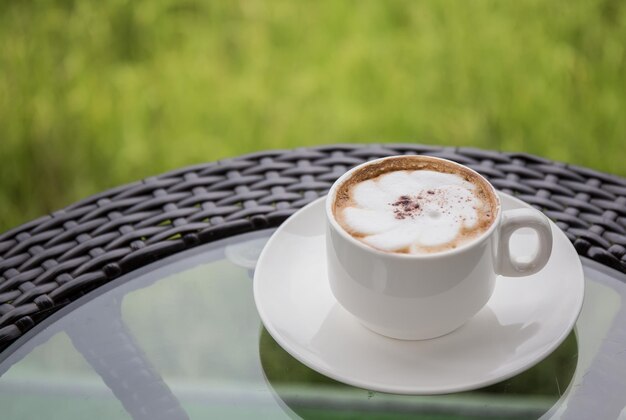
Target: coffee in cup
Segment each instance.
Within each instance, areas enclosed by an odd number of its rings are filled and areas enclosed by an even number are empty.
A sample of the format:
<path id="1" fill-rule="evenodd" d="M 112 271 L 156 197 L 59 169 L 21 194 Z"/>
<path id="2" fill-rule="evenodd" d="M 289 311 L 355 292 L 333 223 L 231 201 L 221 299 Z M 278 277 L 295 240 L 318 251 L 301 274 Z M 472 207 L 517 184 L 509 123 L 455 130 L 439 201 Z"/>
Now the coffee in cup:
<path id="1" fill-rule="evenodd" d="M 439 159 L 424 157 L 416 159 L 412 156 L 370 164 L 356 171 L 337 188 L 333 211 L 334 216 L 344 230 L 365 244 L 382 251 L 409 254 L 423 254 L 439 252 L 456 248 L 477 238 L 488 229 L 494 221 L 498 200 L 488 182 L 472 171 Z"/>

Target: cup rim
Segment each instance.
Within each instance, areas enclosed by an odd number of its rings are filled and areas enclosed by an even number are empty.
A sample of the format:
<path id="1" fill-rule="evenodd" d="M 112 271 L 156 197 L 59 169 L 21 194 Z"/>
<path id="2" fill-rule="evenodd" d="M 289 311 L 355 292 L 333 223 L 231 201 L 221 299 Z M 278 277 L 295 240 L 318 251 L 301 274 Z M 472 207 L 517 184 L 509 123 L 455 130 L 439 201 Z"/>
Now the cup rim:
<path id="1" fill-rule="evenodd" d="M 428 260 L 448 257 L 462 253 L 481 244 L 491 236 L 500 223 L 502 215 L 501 201 L 496 189 L 485 177 L 469 167 L 453 161 L 446 159 L 428 155 L 393 155 L 367 161 L 352 168 L 346 172 L 335 181 L 328 191 L 325 207 L 327 221 L 333 229 L 339 233 L 343 238 L 365 251 L 381 257 L 404 260 Z M 367 245 L 350 235 L 339 223 L 335 218 L 333 211 L 336 190 L 355 172 L 366 166 L 378 163 L 382 161 L 407 157 L 410 158 L 427 158 L 444 162 L 471 172 L 486 182 L 496 199 L 496 216 L 490 227 L 475 239 L 456 248 L 430 254 L 407 254 L 383 251 Z"/>

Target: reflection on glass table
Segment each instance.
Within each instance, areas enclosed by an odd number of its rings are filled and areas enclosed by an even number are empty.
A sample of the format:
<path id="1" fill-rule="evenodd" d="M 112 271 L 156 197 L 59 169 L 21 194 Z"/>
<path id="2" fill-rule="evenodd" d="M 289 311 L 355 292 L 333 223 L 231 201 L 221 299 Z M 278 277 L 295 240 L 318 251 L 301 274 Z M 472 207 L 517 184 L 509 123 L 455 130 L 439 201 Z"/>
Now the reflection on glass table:
<path id="1" fill-rule="evenodd" d="M 252 276 L 256 257 L 273 231 L 269 230 L 228 239 L 184 252 L 122 277 L 55 314 L 0 355 L 0 405 L 3 419 L 118 419 L 293 418 L 383 418 L 387 419 L 418 418 L 457 419 L 476 418 L 626 418 L 626 310 L 622 302 L 626 294 L 626 276 L 585 259 L 586 291 L 585 304 L 575 330 L 554 353 L 534 367 L 506 381 L 477 391 L 438 396 L 405 396 L 375 393 L 338 383 L 302 365 L 281 349 L 261 325 L 255 308 L 252 293 Z"/>

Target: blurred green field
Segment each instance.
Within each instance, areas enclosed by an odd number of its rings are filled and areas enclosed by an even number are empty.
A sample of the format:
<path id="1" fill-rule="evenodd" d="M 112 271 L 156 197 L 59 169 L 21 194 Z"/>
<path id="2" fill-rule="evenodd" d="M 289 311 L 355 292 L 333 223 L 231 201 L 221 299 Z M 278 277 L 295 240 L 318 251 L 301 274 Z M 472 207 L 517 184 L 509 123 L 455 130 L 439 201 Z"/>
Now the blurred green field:
<path id="1" fill-rule="evenodd" d="M 335 1 L 301 2 L 290 1 L 114 0 L 99 2 L 19 0 L 0 3 L 0 231 L 104 189 L 174 168 L 257 150 L 341 142 L 418 142 L 526 152 L 626 176 L 626 3 L 619 0 L 544 1 Z"/>

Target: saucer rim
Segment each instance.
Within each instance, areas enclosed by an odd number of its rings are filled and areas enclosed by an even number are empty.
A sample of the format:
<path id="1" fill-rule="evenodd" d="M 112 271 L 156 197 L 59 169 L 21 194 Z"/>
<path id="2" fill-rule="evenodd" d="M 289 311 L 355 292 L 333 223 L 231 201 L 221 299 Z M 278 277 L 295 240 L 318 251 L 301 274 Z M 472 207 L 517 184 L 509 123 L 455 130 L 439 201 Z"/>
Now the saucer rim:
<path id="1" fill-rule="evenodd" d="M 504 374 L 495 376 L 487 379 L 457 386 L 420 387 L 416 386 L 397 386 L 370 381 L 355 380 L 314 363 L 304 357 L 292 346 L 275 328 L 268 315 L 259 304 L 261 291 L 258 279 L 259 270 L 265 255 L 282 234 L 292 220 L 302 216 L 303 212 L 311 207 L 320 206 L 320 211 L 324 211 L 325 207 L 321 202 L 326 200 L 328 196 L 322 196 L 311 202 L 296 212 L 283 222 L 266 243 L 258 258 L 253 280 L 253 294 L 256 307 L 264 327 L 272 337 L 284 350 L 301 363 L 313 370 L 341 383 L 367 390 L 392 394 L 411 395 L 439 395 L 474 390 L 498 383 L 511 378 L 535 366 L 551 354 L 562 344 L 572 331 L 576 334 L 575 325 L 581 313 L 585 296 L 585 284 L 584 273 L 581 260 L 573 245 L 562 230 L 550 219 L 550 224 L 555 232 L 563 238 L 569 249 L 573 252 L 578 280 L 577 285 L 580 290 L 577 297 L 577 306 L 575 312 L 559 336 L 542 350 L 537 350 L 541 353 L 530 362 L 522 365 Z M 504 207 L 504 200 L 511 200 L 515 203 L 538 212 L 535 208 L 519 199 L 501 191 L 497 191 Z M 395 340 L 381 335 L 380 339 Z M 499 275 L 498 279 L 502 277 L 508 277 Z M 436 340 L 441 337 L 431 339 Z"/>

